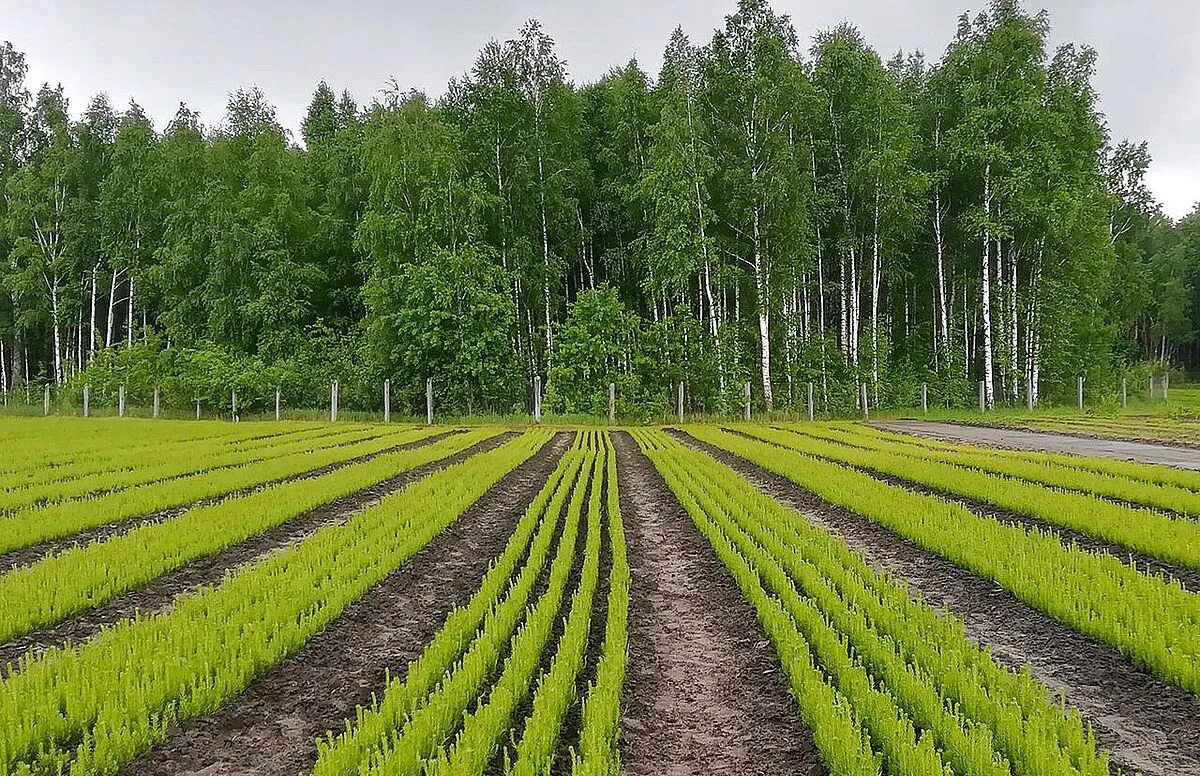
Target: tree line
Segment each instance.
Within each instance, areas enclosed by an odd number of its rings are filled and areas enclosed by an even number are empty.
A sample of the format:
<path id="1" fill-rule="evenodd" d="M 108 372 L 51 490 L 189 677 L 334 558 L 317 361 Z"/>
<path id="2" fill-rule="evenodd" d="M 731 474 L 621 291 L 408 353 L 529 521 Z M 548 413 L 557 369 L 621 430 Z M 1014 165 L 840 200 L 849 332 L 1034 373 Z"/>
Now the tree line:
<path id="1" fill-rule="evenodd" d="M 957 32 L 936 63 L 913 51 L 885 60 L 847 23 L 805 41 L 765 0 L 743 0 L 707 43 L 673 32 L 656 78 L 632 60 L 589 85 L 573 84 L 548 32 L 530 20 L 510 40 L 487 42 L 472 67 L 435 100 L 392 82 L 366 106 L 320 82 L 295 139 L 258 88 L 234 91 L 221 122 L 210 128 L 186 104 L 159 130 L 135 102 L 119 112 L 100 94 L 74 119 L 60 85 L 29 90 L 25 60 L 9 43 L 0 48 L 0 389 L 45 381 L 70 398 L 87 382 L 101 397 L 125 382 L 135 397 L 161 385 L 168 401 L 221 403 L 231 387 L 265 400 L 279 385 L 293 401 L 316 404 L 339 379 L 343 405 L 375 406 L 381 381 L 390 378 L 400 401 L 422 406 L 426 377 L 438 384 L 440 406 L 463 412 L 506 412 L 529 406 L 533 378 L 542 378 L 552 413 L 604 413 L 613 381 L 626 415 L 664 410 L 682 380 L 692 411 L 734 412 L 751 382 L 755 405 L 768 410 L 801 407 L 813 382 L 819 410 L 849 411 L 864 392 L 871 407 L 911 405 L 923 381 L 937 404 L 973 404 L 981 380 L 987 405 L 1066 398 L 1079 374 L 1102 388 L 1129 371 L 1193 365 L 1200 215 L 1171 223 L 1146 188 L 1147 144 L 1110 139 L 1092 83 L 1096 52 L 1071 44 L 1048 50 L 1049 18 L 1005 0 L 959 20 Z"/>

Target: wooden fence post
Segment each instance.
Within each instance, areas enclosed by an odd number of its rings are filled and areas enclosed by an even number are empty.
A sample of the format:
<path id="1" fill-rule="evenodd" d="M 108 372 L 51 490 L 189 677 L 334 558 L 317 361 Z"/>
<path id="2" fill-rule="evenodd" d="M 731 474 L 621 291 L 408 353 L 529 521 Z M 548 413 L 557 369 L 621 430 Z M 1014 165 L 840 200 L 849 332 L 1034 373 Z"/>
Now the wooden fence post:
<path id="1" fill-rule="evenodd" d="M 90 417 L 90 384 L 85 384 L 83 388 L 83 415 L 85 418 Z"/>
<path id="2" fill-rule="evenodd" d="M 1077 403 L 1078 409 L 1082 411 L 1084 408 L 1084 378 L 1082 375 L 1077 377 Z"/>
<path id="3" fill-rule="evenodd" d="M 281 421 L 281 387 L 277 386 L 275 393 L 275 421 Z"/>
<path id="4" fill-rule="evenodd" d="M 746 381 L 744 385 L 744 420 L 748 423 L 751 419 L 751 385 L 750 381 Z"/>
<path id="5" fill-rule="evenodd" d="M 534 418 L 536 423 L 542 423 L 541 397 L 541 377 L 535 374 L 533 382 L 533 394 Z"/>
<path id="6" fill-rule="evenodd" d="M 432 425 L 434 420 L 433 386 L 433 377 L 428 377 L 426 385 L 427 425 Z"/>
<path id="7" fill-rule="evenodd" d="M 684 414 L 684 382 L 680 381 L 678 385 L 677 404 L 677 412 L 680 424 L 683 424 Z"/>
<path id="8" fill-rule="evenodd" d="M 608 413 L 610 425 L 615 423 L 615 382 L 609 382 L 609 396 Z"/>
<path id="9" fill-rule="evenodd" d="M 160 415 L 160 389 L 157 385 L 154 387 L 153 400 L 153 418 L 158 419 Z"/>
<path id="10" fill-rule="evenodd" d="M 985 384 L 984 380 L 980 380 L 978 384 L 979 408 L 980 412 L 986 412 L 986 403 Z"/>
<path id="11" fill-rule="evenodd" d="M 389 423 L 391 410 L 390 405 L 390 379 L 385 379 L 383 386 L 384 416 L 384 423 Z"/>
<path id="12" fill-rule="evenodd" d="M 236 389 L 231 389 L 231 406 L 232 422 L 239 422 L 237 407 L 237 396 Z"/>
<path id="13" fill-rule="evenodd" d="M 196 401 L 196 409 L 195 416 L 196 420 L 201 420 L 201 404 L 199 398 Z"/>
<path id="14" fill-rule="evenodd" d="M 126 397 L 125 390 L 125 384 L 121 383 L 118 387 L 118 417 L 124 417 L 125 415 Z"/>
<path id="15" fill-rule="evenodd" d="M 1162 379 L 1162 386 L 1163 398 L 1164 402 L 1168 400 L 1169 377 L 1169 373 L 1165 372 Z"/>
<path id="16" fill-rule="evenodd" d="M 814 421 L 815 415 L 814 384 L 808 381 L 807 388 L 807 411 L 809 422 Z"/>
<path id="17" fill-rule="evenodd" d="M 1121 386 L 1121 404 L 1123 408 L 1127 407 L 1127 379 L 1122 377 Z"/>
<path id="18" fill-rule="evenodd" d="M 922 383 L 921 390 L 921 402 L 923 415 L 928 413 L 928 389 L 927 383 Z"/>
<path id="19" fill-rule="evenodd" d="M 47 416 L 50 414 L 50 387 L 47 383 L 44 387 L 44 415 Z"/>

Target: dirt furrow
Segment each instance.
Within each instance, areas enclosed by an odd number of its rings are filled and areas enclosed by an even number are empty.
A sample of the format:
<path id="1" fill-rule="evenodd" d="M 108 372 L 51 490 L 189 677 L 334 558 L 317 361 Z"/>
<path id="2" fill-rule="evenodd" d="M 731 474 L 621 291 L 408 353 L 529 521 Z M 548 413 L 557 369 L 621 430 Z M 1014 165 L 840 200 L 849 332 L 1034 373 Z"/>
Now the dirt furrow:
<path id="1" fill-rule="evenodd" d="M 628 774 L 669 776 L 697 774 L 824 774 L 811 734 L 801 720 L 775 652 L 734 581 L 653 466 L 626 432 L 615 432 L 614 439 L 632 579 L 629 644 L 630 662 L 623 706 L 621 757 Z"/>
<path id="2" fill-rule="evenodd" d="M 209 505 L 250 494 L 268 487 L 320 476 L 340 468 L 357 464 L 394 452 L 425 446 L 452 434 L 462 433 L 462 429 L 454 429 L 446 432 L 388 448 L 384 450 L 333 463 L 297 474 L 262 482 L 215 497 L 203 499 L 178 507 L 102 525 L 60 538 L 0 554 L 0 571 L 17 566 L 33 563 L 48 555 L 58 554 L 72 547 L 104 540 L 127 532 L 142 526 L 165 521 L 178 516 L 191 509 Z"/>
<path id="3" fill-rule="evenodd" d="M 570 434 L 562 433 L 474 504 L 456 522 L 344 612 L 330 627 L 310 640 L 302 649 L 255 681 L 239 698 L 217 712 L 172 728 L 166 741 L 121 771 L 125 776 L 246 774 L 290 776 L 311 767 L 316 757 L 315 739 L 330 730 L 339 731 L 358 705 L 369 703 L 371 694 L 383 690 L 386 670 L 401 678 L 408 663 L 417 657 L 454 607 L 467 601 L 492 560 L 500 552 L 517 521 L 551 473 L 570 442 Z"/>
<path id="4" fill-rule="evenodd" d="M 178 595 L 192 591 L 195 587 L 219 583 L 226 571 L 256 560 L 304 539 L 326 525 L 344 522 L 354 515 L 429 474 L 501 444 L 511 433 L 485 440 L 455 454 L 407 471 L 393 478 L 300 515 L 274 528 L 225 549 L 214 555 L 195 560 L 148 583 L 62 622 L 0 645 L 0 666 L 15 660 L 30 649 L 37 652 L 69 642 L 77 643 L 96 635 L 105 627 L 137 613 L 152 614 L 168 609 Z"/>
<path id="5" fill-rule="evenodd" d="M 1015 671 L 1028 664 L 1034 676 L 1077 708 L 1095 730 L 1099 746 L 1112 751 L 1112 764 L 1129 772 L 1139 770 L 1148 776 L 1200 776 L 1200 698 L 1162 681 L 1130 662 L 1115 649 L 1075 632 L 1053 618 L 1024 604 L 1007 590 L 905 540 L 853 512 L 833 506 L 782 477 L 766 471 L 738 457 L 681 433 L 679 438 L 721 460 L 763 491 L 811 520 L 833 531 L 877 570 L 888 573 L 934 607 L 947 610 L 964 622 L 969 637 L 987 647 L 996 659 Z"/>

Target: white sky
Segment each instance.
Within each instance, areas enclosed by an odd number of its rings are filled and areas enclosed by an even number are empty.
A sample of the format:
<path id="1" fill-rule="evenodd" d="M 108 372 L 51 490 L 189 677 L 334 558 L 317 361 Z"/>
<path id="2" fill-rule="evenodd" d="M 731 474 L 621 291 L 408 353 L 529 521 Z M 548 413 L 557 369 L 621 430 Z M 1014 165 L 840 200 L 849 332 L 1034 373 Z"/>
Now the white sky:
<path id="1" fill-rule="evenodd" d="M 575 82 L 591 81 L 634 56 L 654 75 L 670 32 L 678 24 L 697 42 L 706 42 L 736 4 L 677 0 L 622 0 L 566 2 L 515 0 L 504 2 L 369 0 L 339 3 L 286 0 L 0 0 L 0 36 L 27 54 L 33 89 L 45 81 L 63 84 L 76 112 L 97 92 L 106 92 L 118 110 L 135 98 L 161 128 L 184 100 L 209 124 L 220 123 L 228 93 L 240 86 L 261 86 L 285 125 L 295 133 L 317 82 L 324 77 L 336 91 L 347 87 L 361 102 L 370 100 L 392 75 L 399 84 L 439 96 L 449 78 L 467 71 L 485 40 L 510 38 L 525 19 L 536 16 L 555 39 Z M 1050 10 L 1055 42 L 1071 41 L 1094 46 L 1100 54 L 1096 83 L 1114 138 L 1148 139 L 1154 160 L 1148 182 L 1169 215 L 1182 218 L 1200 199 L 1200 4 L 1190 0 L 1027 0 L 1027 8 Z M 802 40 L 845 19 L 857 25 L 886 59 L 898 48 L 923 50 L 930 61 L 939 58 L 954 32 L 960 12 L 978 12 L 985 0 L 774 0 L 776 11 L 789 14 Z"/>

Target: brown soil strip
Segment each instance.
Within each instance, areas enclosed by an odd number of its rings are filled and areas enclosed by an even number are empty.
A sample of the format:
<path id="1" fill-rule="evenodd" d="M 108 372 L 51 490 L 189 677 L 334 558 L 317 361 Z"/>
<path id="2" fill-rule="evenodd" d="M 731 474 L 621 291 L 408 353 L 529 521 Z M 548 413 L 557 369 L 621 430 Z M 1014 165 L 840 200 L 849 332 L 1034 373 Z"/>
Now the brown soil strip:
<path id="1" fill-rule="evenodd" d="M 877 570 L 889 573 L 933 607 L 947 610 L 963 621 L 969 637 L 988 648 L 996 659 L 1015 671 L 1028 663 L 1034 676 L 1077 708 L 1095 730 L 1098 744 L 1112 752 L 1111 764 L 1130 773 L 1138 769 L 1148 776 L 1200 776 L 1200 698 L 1158 679 L 1134 665 L 1112 647 L 1090 639 L 1025 604 L 1003 588 L 918 547 L 853 512 L 833 506 L 791 482 L 727 452 L 681 434 L 679 438 L 725 463 L 767 494 L 835 533 Z"/>
<path id="2" fill-rule="evenodd" d="M 69 642 L 77 643 L 95 635 L 105 627 L 137 613 L 152 614 L 168 609 L 178 595 L 190 592 L 199 586 L 220 583 L 226 571 L 303 540 L 325 525 L 343 522 L 391 494 L 426 476 L 475 454 L 495 447 L 512 436 L 512 432 L 482 441 L 453 455 L 407 471 L 395 477 L 291 519 L 276 527 L 225 549 L 214 555 L 195 560 L 148 583 L 62 622 L 0 645 L 0 666 L 17 659 L 31 649 L 38 652 Z"/>
<path id="3" fill-rule="evenodd" d="M 1028 450 L 1102 457 L 1172 466 L 1185 469 L 1200 470 L 1200 448 L 1160 442 L 1152 443 L 1072 434 L 958 423 L 906 420 L 878 421 L 871 424 L 879 428 L 947 442 L 1019 450 Z"/>
<path id="4" fill-rule="evenodd" d="M 711 774 L 824 774 L 810 731 L 802 723 L 777 656 L 738 587 L 655 469 L 627 433 L 613 433 L 632 576 L 629 643 L 630 661 L 623 702 L 622 758 L 626 771 L 633 776 Z"/>
<path id="5" fill-rule="evenodd" d="M 104 540 L 140 527 L 174 518 L 191 509 L 243 496 L 271 486 L 317 477 L 343 467 L 355 465 L 393 452 L 425 446 L 452 434 L 462 433 L 461 428 L 391 447 L 384 450 L 333 463 L 298 474 L 263 482 L 218 496 L 199 500 L 186 505 L 102 525 L 64 537 L 0 554 L 0 573 L 6 569 L 35 562 L 48 555 L 55 555 L 73 547 Z"/>
<path id="6" fill-rule="evenodd" d="M 1160 575 L 1177 581 L 1189 592 L 1200 592 L 1200 570 L 1187 568 L 1139 551 L 1025 514 L 1016 512 L 959 494 L 930 487 L 867 467 L 852 465 L 817 454 L 814 457 L 861 472 L 896 487 L 958 503 L 973 512 L 1005 524 L 1017 526 L 1027 530 L 1035 529 L 1055 535 L 1064 544 L 1074 544 L 1086 551 L 1111 556 L 1120 562 L 1134 566 L 1140 572 L 1151 576 Z M 733 428 L 722 429 L 749 440 L 771 444 L 800 456 L 801 454 L 784 446 L 743 433 Z M 1145 505 L 1127 504 L 1135 508 L 1146 508 Z M 934 462 L 930 465 L 950 465 Z M 1043 488 L 1048 486 L 1030 482 Z M 1180 515 L 1178 519 L 1188 519 Z"/>
<path id="7" fill-rule="evenodd" d="M 341 731 L 347 718 L 353 719 L 357 705 L 370 703 L 371 693 L 383 690 L 386 670 L 401 678 L 408 663 L 418 657 L 452 608 L 467 601 L 495 556 L 501 551 L 515 525 L 568 447 L 571 435 L 562 433 L 469 508 L 454 524 L 345 611 L 330 627 L 313 638 L 301 650 L 253 682 L 240 697 L 217 712 L 172 728 L 166 741 L 121 771 L 126 776 L 164 776 L 244 774 L 290 776 L 311 768 L 317 755 L 315 739 L 330 730 Z"/>

